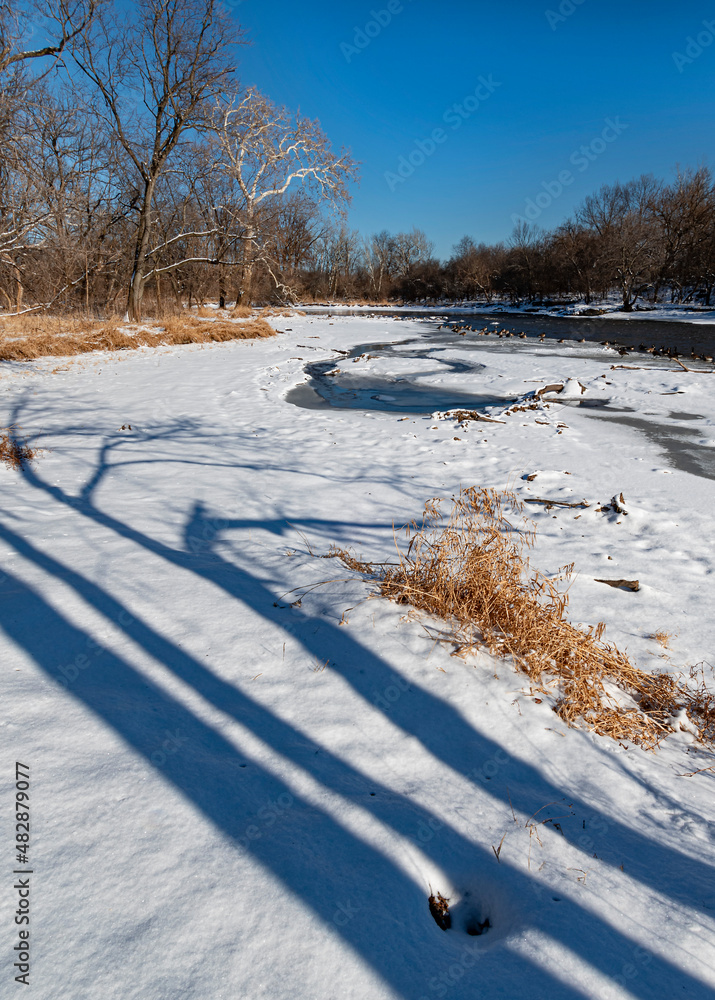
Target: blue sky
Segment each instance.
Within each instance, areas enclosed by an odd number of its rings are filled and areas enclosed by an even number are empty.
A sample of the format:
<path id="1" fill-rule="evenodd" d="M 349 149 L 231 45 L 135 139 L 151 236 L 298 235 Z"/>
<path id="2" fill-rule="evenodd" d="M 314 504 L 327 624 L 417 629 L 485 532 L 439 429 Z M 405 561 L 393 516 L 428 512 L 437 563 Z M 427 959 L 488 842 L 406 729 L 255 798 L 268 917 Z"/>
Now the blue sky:
<path id="1" fill-rule="evenodd" d="M 484 3 L 461 0 L 393 0 L 376 2 L 311 0 L 305 3 L 246 0 L 229 4 L 254 44 L 239 51 L 242 83 L 255 85 L 273 99 L 319 119 L 335 147 L 347 146 L 360 164 L 361 182 L 354 190 L 349 222 L 364 233 L 421 227 L 435 243 L 436 253 L 444 258 L 463 235 L 490 242 L 508 238 L 517 216 L 530 217 L 546 229 L 562 221 L 588 193 L 605 183 L 647 173 L 671 178 L 677 166 L 715 165 L 715 8 L 712 4 L 602 0 Z M 441 128 L 432 151 L 430 135 Z"/>

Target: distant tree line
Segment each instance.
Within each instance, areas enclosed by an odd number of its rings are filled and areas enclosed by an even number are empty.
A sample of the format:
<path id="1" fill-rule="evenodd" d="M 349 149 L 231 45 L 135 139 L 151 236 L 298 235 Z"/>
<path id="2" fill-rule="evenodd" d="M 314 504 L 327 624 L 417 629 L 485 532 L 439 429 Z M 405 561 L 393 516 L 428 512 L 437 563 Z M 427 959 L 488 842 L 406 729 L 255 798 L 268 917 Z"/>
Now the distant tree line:
<path id="1" fill-rule="evenodd" d="M 671 184 L 646 175 L 626 183 L 607 185 L 585 199 L 572 217 L 550 232 L 522 223 L 505 243 L 487 244 L 466 236 L 458 242 L 446 263 L 434 259 L 430 242 L 420 230 L 394 236 L 384 232 L 366 240 L 341 228 L 323 237 L 303 276 L 302 292 L 315 296 L 371 299 L 505 301 L 515 304 L 582 300 L 593 305 L 616 293 L 624 310 L 631 311 L 639 303 L 664 302 L 712 306 L 715 283 L 715 184 L 709 168 L 681 171 Z"/>
<path id="2" fill-rule="evenodd" d="M 335 153 L 319 124 L 277 106 L 256 90 L 242 88 L 236 79 L 236 56 L 244 35 L 217 0 L 54 0 L 0 0 L 0 309 L 7 315 L 37 308 L 127 312 L 131 318 L 213 300 L 222 304 L 305 300 L 541 302 L 580 299 L 596 304 L 616 291 L 627 311 L 641 300 L 711 305 L 715 283 L 715 184 L 708 168 L 681 171 L 672 183 L 645 176 L 624 184 L 607 185 L 584 201 L 572 218 L 548 233 L 523 222 L 504 243 L 486 244 L 465 235 L 446 262 L 435 259 L 433 245 L 421 230 L 362 236 L 344 221 L 356 165 L 346 152 Z"/>

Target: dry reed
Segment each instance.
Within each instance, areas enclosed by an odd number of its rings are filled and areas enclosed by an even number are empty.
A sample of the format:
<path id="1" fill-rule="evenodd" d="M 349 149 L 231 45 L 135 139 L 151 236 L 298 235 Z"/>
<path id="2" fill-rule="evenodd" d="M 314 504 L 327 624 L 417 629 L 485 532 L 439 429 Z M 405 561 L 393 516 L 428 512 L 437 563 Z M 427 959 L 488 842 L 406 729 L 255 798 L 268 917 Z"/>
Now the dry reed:
<path id="1" fill-rule="evenodd" d="M 670 641 L 674 638 L 674 635 L 664 630 L 658 630 L 649 636 L 649 637 L 665 649 L 669 648 Z"/>
<path id="2" fill-rule="evenodd" d="M 0 461 L 1 461 L 13 468 L 20 469 L 35 457 L 35 452 L 17 438 L 12 428 L 9 428 L 0 433 Z"/>
<path id="3" fill-rule="evenodd" d="M 288 307 L 282 308 L 266 306 L 261 311 L 259 315 L 264 318 L 270 317 L 281 318 L 291 318 L 295 316 L 303 316 L 308 315 L 303 311 L 294 307 L 286 308 Z"/>
<path id="4" fill-rule="evenodd" d="M 205 322 L 184 316 L 170 317 L 164 321 L 164 333 L 159 342 L 177 344 L 215 342 L 223 342 L 240 339 L 254 339 L 275 336 L 275 330 L 264 320 L 257 318 L 238 323 L 225 320 L 216 320 Z"/>
<path id="5" fill-rule="evenodd" d="M 715 696 L 708 691 L 703 679 L 695 690 L 666 673 L 652 674 L 635 667 L 624 652 L 603 640 L 604 623 L 589 627 L 575 626 L 565 619 L 569 596 L 557 588 L 555 581 L 530 568 L 526 553 L 535 540 L 532 522 L 522 517 L 523 506 L 513 494 L 475 487 L 462 490 L 445 521 L 440 500 L 427 502 L 421 524 L 412 522 L 406 529 L 409 544 L 405 552 L 398 547 L 398 563 L 366 563 L 344 550 L 331 550 L 347 567 L 379 579 L 383 596 L 448 620 L 460 655 L 481 646 L 498 657 L 510 657 L 517 669 L 525 673 L 539 692 L 555 686 L 557 695 L 554 711 L 570 726 L 585 725 L 595 733 L 653 748 L 672 729 L 668 721 L 683 707 L 704 742 L 715 740 Z M 517 527 L 506 516 L 507 509 L 523 519 Z M 561 577 L 567 580 L 574 566 L 566 566 Z"/>
<path id="6" fill-rule="evenodd" d="M 257 318 L 241 322 L 216 319 L 203 321 L 195 317 L 182 315 L 162 320 L 161 327 L 153 322 L 147 325 L 121 324 L 117 318 L 105 321 L 94 321 L 80 318 L 28 315 L 19 317 L 0 319 L 0 361 L 26 361 L 48 356 L 69 356 L 101 350 L 112 351 L 177 344 L 221 342 L 269 337 L 275 335 L 275 331 L 264 320 Z"/>

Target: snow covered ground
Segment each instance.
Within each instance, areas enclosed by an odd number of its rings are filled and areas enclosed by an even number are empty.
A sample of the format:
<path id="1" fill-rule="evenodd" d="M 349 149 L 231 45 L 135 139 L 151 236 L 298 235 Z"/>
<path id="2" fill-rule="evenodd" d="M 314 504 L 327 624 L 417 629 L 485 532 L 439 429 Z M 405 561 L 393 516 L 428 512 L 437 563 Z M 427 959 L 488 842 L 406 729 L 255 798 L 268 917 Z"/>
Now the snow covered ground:
<path id="1" fill-rule="evenodd" d="M 474 484 L 513 489 L 523 497 L 589 501 L 588 509 L 530 507 L 540 538 L 531 561 L 546 573 L 575 561 L 571 620 L 608 623 L 606 635 L 646 668 L 680 671 L 713 657 L 715 375 L 649 359 L 641 369 L 620 367 L 617 353 L 591 345 L 483 342 L 468 357 L 486 368 L 463 373 L 399 361 L 391 372 L 423 384 L 517 400 L 547 383 L 578 379 L 593 409 L 571 399 L 505 416 L 509 402 L 492 405 L 490 415 L 504 423 L 457 423 L 422 414 L 294 407 L 284 394 L 306 378 L 304 365 L 365 344 L 420 335 L 424 322 L 295 316 L 272 321 L 284 332 L 274 340 L 90 355 L 0 368 L 0 426 L 15 424 L 41 453 L 24 474 L 0 466 L 0 593 L 3 888 L 0 897 L 3 996 L 15 990 L 18 892 L 15 886 L 15 760 L 30 766 L 30 995 L 41 1000 L 428 1000 L 712 997 L 715 990 L 715 804 L 713 758 L 681 730 L 652 753 L 566 727 L 511 667 L 482 653 L 465 662 L 433 638 L 441 626 L 379 598 L 335 561 L 313 558 L 336 543 L 368 557 L 389 558 L 395 526 L 419 515 L 424 501 Z M 450 898 L 452 929 L 440 930 L 427 908 L 431 890 Z M 639 579 L 637 594 L 596 583 L 602 577 Z M 595 510 L 622 491 L 628 516 Z M 390 377 L 384 356 L 350 365 Z M 658 630 L 673 634 L 667 649 L 650 637 Z M 492 927 L 479 937 L 466 932 L 488 918 Z"/>

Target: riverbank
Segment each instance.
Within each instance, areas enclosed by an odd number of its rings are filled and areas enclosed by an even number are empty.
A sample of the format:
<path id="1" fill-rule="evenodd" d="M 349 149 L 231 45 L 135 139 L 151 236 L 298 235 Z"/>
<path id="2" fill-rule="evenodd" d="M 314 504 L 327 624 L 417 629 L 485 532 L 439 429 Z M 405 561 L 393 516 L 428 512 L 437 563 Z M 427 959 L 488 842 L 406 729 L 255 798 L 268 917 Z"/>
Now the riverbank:
<path id="1" fill-rule="evenodd" d="M 444 315 L 471 315 L 542 316 L 554 318 L 567 318 L 613 320 L 625 322 L 649 320 L 715 324 L 715 308 L 659 304 L 655 305 L 637 304 L 631 312 L 624 311 L 620 303 L 614 300 L 603 303 L 587 304 L 583 302 L 538 306 L 527 303 L 517 305 L 512 303 L 472 300 L 459 302 L 437 301 L 426 303 L 379 304 L 342 302 L 302 303 L 299 308 L 308 310 L 353 311 L 357 314 L 361 312 L 387 312 L 400 311 Z"/>

